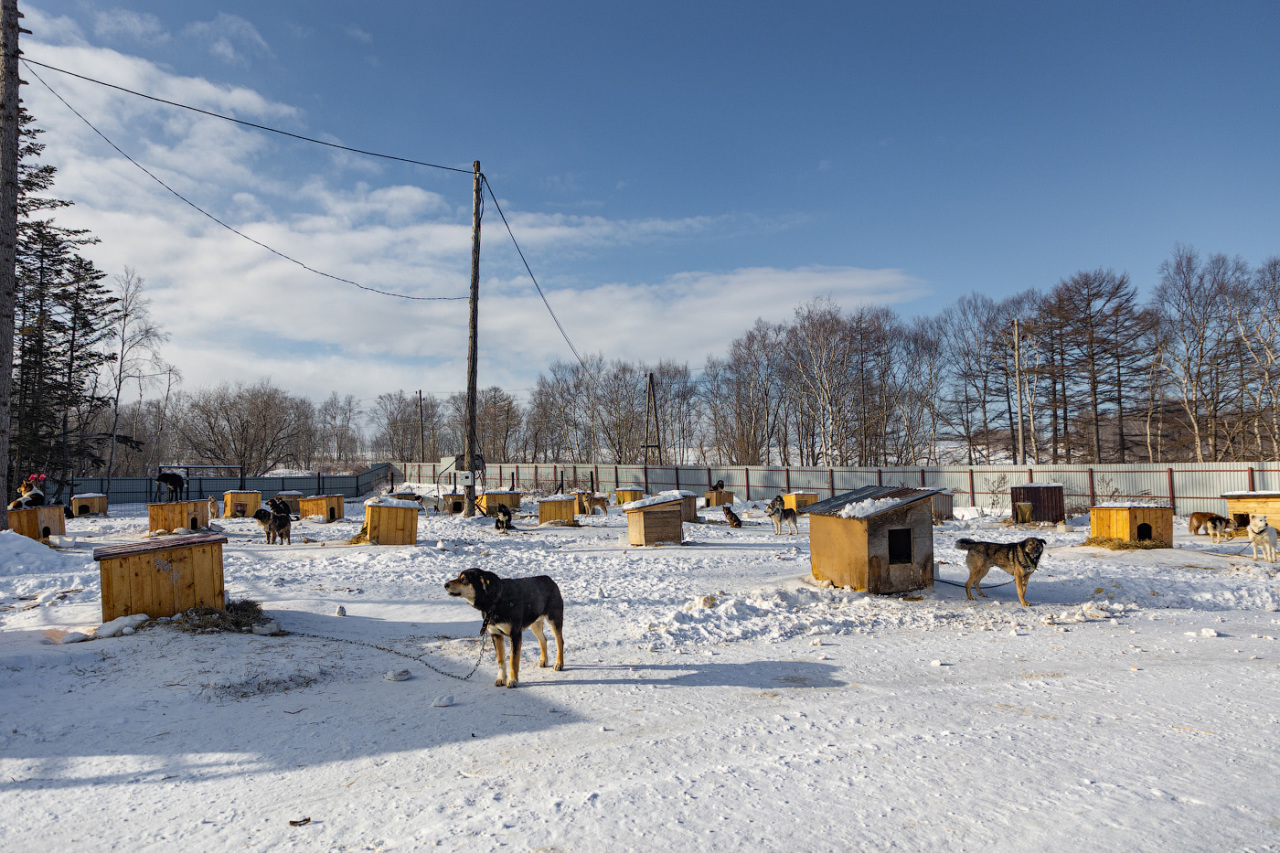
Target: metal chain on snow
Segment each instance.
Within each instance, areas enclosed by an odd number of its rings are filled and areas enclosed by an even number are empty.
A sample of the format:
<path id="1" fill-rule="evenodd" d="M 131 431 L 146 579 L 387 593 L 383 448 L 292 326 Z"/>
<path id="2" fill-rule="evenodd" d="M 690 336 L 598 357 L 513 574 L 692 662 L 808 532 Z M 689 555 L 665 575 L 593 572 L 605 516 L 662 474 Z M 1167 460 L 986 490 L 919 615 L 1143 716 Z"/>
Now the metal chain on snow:
<path id="1" fill-rule="evenodd" d="M 416 656 L 377 644 L 342 638 L 314 634 L 298 631 L 281 631 L 285 635 L 290 635 L 343 643 L 371 648 L 418 662 L 437 673 L 452 678 L 464 681 L 470 679 L 476 672 L 483 658 L 485 648 L 484 635 L 490 620 L 490 615 L 486 614 L 479 633 L 479 653 L 476 663 L 466 676 L 462 676 L 442 670 L 423 659 L 426 655 Z"/>

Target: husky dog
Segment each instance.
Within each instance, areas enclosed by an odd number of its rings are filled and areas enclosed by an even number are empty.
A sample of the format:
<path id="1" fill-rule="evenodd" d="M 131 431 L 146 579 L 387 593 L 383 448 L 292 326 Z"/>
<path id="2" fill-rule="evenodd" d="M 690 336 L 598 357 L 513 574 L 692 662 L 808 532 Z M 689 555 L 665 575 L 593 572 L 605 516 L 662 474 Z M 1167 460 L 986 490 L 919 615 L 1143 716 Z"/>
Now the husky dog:
<path id="1" fill-rule="evenodd" d="M 781 535 L 784 522 L 789 529 L 788 535 L 798 533 L 798 525 L 796 510 L 782 506 L 780 502 L 776 503 L 770 503 L 767 514 L 773 521 L 775 528 L 775 535 Z"/>
<path id="2" fill-rule="evenodd" d="M 513 529 L 513 518 L 510 508 L 499 503 L 495 508 L 495 513 L 496 517 L 495 524 L 495 530 L 505 533 Z"/>
<path id="3" fill-rule="evenodd" d="M 727 522 L 731 528 L 742 528 L 742 519 L 727 505 L 722 505 L 722 509 Z"/>
<path id="4" fill-rule="evenodd" d="M 216 497 L 210 495 L 208 498 L 208 514 L 210 519 L 216 519 L 219 515 L 219 506 Z"/>
<path id="5" fill-rule="evenodd" d="M 1014 576 L 1019 599 L 1023 606 L 1029 606 L 1025 594 L 1028 579 L 1036 569 L 1047 544 L 1045 539 L 1030 537 L 1019 542 L 1011 543 L 998 543 L 978 541 L 966 538 L 957 539 L 954 547 L 967 551 L 966 563 L 969 570 L 969 577 L 965 584 L 967 597 L 973 601 L 972 588 L 976 586 L 980 596 L 986 597 L 980 586 L 982 580 L 993 566 L 1001 568 Z"/>
<path id="6" fill-rule="evenodd" d="M 18 486 L 19 497 L 8 504 L 8 509 L 25 509 L 45 505 L 46 499 L 42 489 L 44 475 L 32 475 L 27 479 L 21 482 Z"/>
<path id="7" fill-rule="evenodd" d="M 1247 528 L 1253 551 L 1253 560 L 1257 560 L 1259 547 L 1261 546 L 1264 558 L 1270 562 L 1276 562 L 1277 544 L 1277 530 L 1268 524 L 1266 515 L 1253 516 Z"/>

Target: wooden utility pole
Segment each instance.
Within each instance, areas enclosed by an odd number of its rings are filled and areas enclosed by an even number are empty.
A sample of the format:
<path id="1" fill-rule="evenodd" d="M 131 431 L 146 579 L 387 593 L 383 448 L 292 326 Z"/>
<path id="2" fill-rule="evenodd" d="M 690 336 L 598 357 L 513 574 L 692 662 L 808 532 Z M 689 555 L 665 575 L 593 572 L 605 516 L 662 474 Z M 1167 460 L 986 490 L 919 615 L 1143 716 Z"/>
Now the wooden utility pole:
<path id="1" fill-rule="evenodd" d="M 9 461 L 15 304 L 19 138 L 19 20 L 21 16 L 16 0 L 0 0 L 0 123 L 0 498 L 0 531 L 9 529 L 7 507 L 10 491 L 8 476 Z"/>
<path id="2" fill-rule="evenodd" d="M 417 461 L 421 463 L 425 462 L 425 435 L 422 391 L 418 389 L 418 412 L 419 428 Z"/>
<path id="3" fill-rule="evenodd" d="M 477 438 L 476 414 L 477 408 L 477 375 L 479 268 L 481 234 L 482 180 L 479 160 L 473 162 L 473 200 L 472 263 L 470 300 L 466 421 L 463 457 L 466 470 L 473 473 L 464 489 L 464 499 L 463 516 L 474 517 L 475 486 L 474 477 Z"/>
<path id="4" fill-rule="evenodd" d="M 1025 464 L 1026 458 L 1024 444 L 1023 392 L 1021 378 L 1020 355 L 1020 347 L 1021 339 L 1018 319 L 1014 318 L 1012 322 L 1014 350 L 1015 381 L 1017 393 L 1017 414 L 1018 418 L 1017 433 L 1017 451 L 1019 464 Z"/>

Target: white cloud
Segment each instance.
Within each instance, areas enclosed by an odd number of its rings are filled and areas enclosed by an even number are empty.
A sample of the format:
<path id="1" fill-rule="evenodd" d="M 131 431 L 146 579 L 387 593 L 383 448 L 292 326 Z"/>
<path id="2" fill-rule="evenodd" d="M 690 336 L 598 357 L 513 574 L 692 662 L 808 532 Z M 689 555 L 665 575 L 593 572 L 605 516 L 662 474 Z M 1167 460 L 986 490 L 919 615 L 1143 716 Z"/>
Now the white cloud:
<path id="1" fill-rule="evenodd" d="M 184 34 L 193 37 L 202 42 L 211 54 L 227 63 L 247 67 L 252 56 L 273 56 L 270 48 L 254 26 L 244 18 L 220 12 L 212 21 L 194 23 L 184 28 Z"/>
<path id="2" fill-rule="evenodd" d="M 168 42 L 171 37 L 155 15 L 117 8 L 96 12 L 93 16 L 94 35 L 99 38 L 109 40 L 128 40 L 147 43 L 160 44 Z"/>
<path id="3" fill-rule="evenodd" d="M 373 38 L 371 34 L 357 26 L 353 25 L 348 25 L 344 30 L 346 34 L 355 40 L 365 44 L 373 44 Z"/>
<path id="4" fill-rule="evenodd" d="M 46 135 L 45 161 L 60 168 L 54 193 L 77 203 L 57 216 L 64 225 L 89 228 L 102 242 L 85 250 L 109 274 L 130 266 L 146 279 L 154 317 L 173 336 L 164 353 L 184 374 L 187 389 L 270 375 L 285 388 L 318 399 L 335 390 L 365 399 L 399 388 L 459 388 L 463 383 L 466 342 L 466 303 L 410 301 L 380 296 L 316 275 L 226 230 L 168 193 L 111 150 L 34 80 L 23 94 Z M 296 162 L 304 145 L 41 70 L 42 75 L 113 140 L 177 190 L 250 237 L 326 273 L 376 288 L 417 296 L 466 296 L 470 271 L 470 179 L 460 175 L 457 192 L 378 180 L 381 172 L 349 169 L 322 152 L 309 170 Z M 788 320 L 797 305 L 824 294 L 847 306 L 907 300 L 924 286 L 900 271 L 829 267 L 679 273 L 657 283 L 620 281 L 577 290 L 549 290 L 549 299 L 580 352 L 647 361 L 672 358 L 700 364 L 708 354 L 722 355 L 728 343 L 759 318 Z M 553 360 L 572 357 L 530 283 L 496 250 L 506 238 L 494 216 L 487 220 L 481 308 L 481 383 L 526 389 Z M 78 42 L 74 28 L 61 25 L 59 42 L 27 45 L 42 60 L 161 97 L 314 135 L 298 110 L 248 89 L 173 74 L 144 60 Z M 504 209 L 524 249 L 565 258 L 580 252 L 706 237 L 767 225 L 738 216 L 633 219 L 525 212 L 503 200 Z"/>

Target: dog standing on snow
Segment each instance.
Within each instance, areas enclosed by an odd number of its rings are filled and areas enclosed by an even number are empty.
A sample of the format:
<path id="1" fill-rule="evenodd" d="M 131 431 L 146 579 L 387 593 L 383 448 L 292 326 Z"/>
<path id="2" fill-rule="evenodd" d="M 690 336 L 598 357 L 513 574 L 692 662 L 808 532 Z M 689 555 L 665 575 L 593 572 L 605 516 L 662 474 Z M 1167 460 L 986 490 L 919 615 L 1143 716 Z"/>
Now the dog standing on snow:
<path id="1" fill-rule="evenodd" d="M 788 535 L 798 534 L 798 517 L 795 510 L 784 506 L 780 503 L 771 503 L 767 511 L 768 516 L 772 519 L 775 529 L 775 535 L 781 535 L 784 523 L 789 528 Z"/>
<path id="2" fill-rule="evenodd" d="M 544 622 L 550 625 L 556 645 L 555 671 L 564 669 L 564 648 L 563 633 L 564 603 L 558 585 L 548 576 L 503 579 L 494 573 L 471 567 L 444 585 L 447 595 L 462 598 L 485 615 L 482 630 L 491 635 L 496 654 L 499 673 L 494 686 L 514 688 L 518 684 L 523 631 L 527 629 L 534 634 L 540 648 L 539 667 L 545 667 L 549 664 Z M 511 650 L 509 676 L 507 670 L 504 638 L 509 639 Z"/>
<path id="3" fill-rule="evenodd" d="M 1262 547 L 1264 559 L 1274 563 L 1276 559 L 1278 534 L 1276 528 L 1269 526 L 1266 515 L 1260 515 L 1252 518 L 1247 528 L 1253 551 L 1253 559 L 1257 561 L 1259 545 Z"/>

